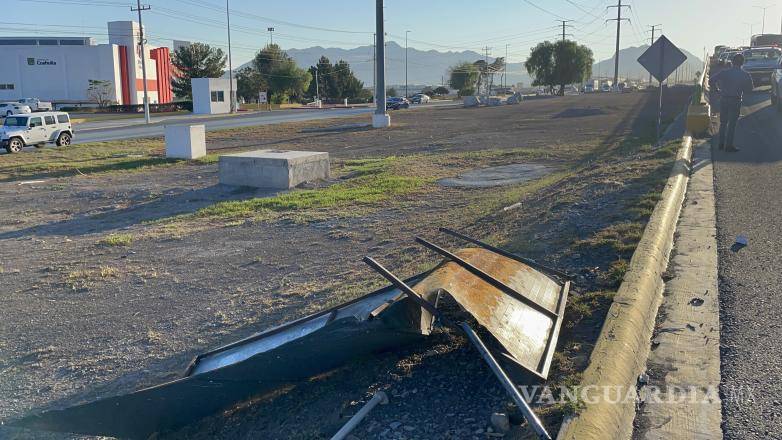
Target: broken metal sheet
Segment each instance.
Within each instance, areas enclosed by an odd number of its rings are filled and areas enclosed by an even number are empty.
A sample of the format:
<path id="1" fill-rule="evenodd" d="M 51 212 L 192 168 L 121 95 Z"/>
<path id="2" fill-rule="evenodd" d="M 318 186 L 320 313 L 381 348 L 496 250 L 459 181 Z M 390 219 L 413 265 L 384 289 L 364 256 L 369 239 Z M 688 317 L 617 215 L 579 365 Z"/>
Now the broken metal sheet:
<path id="1" fill-rule="evenodd" d="M 238 402 L 301 382 L 343 365 L 351 359 L 411 343 L 429 334 L 433 319 L 431 315 L 397 289 L 390 286 L 353 301 L 230 344 L 196 357 L 180 379 L 127 394 L 33 415 L 11 422 L 10 426 L 71 433 L 145 439 L 154 433 L 174 430 L 216 413 Z M 408 282 L 417 284 L 423 275 L 411 278 Z"/>
<path id="2" fill-rule="evenodd" d="M 436 269 L 416 286 L 416 290 L 427 298 L 442 290 L 449 294 L 484 327 L 490 332 L 516 363 L 543 380 L 547 377 L 563 318 L 565 305 L 569 288 L 569 282 L 561 283 L 556 279 L 533 269 L 520 261 L 480 248 L 466 248 L 451 254 L 453 258 Z"/>

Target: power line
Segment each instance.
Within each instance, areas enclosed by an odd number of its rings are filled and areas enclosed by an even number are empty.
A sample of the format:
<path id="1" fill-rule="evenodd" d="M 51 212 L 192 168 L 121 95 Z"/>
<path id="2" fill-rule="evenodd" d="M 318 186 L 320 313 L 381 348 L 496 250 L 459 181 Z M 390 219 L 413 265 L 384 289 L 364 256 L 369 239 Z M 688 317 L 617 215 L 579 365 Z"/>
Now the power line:
<path id="1" fill-rule="evenodd" d="M 622 21 L 631 21 L 630 19 L 622 17 L 623 8 L 630 8 L 630 5 L 622 5 L 622 0 L 618 0 L 618 4 L 615 6 L 609 6 L 608 9 L 613 8 L 617 9 L 617 19 L 609 19 L 605 22 L 612 21 L 616 21 L 617 25 L 616 38 L 615 62 L 614 81 L 614 87 L 618 87 L 619 73 L 619 59 L 620 45 L 621 25 Z"/>

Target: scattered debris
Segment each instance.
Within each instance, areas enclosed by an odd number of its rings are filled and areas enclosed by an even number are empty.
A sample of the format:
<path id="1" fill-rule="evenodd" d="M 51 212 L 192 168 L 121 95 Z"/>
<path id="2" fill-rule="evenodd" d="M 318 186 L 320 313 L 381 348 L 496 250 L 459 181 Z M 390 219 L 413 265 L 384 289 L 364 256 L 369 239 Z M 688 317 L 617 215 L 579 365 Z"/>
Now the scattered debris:
<path id="1" fill-rule="evenodd" d="M 501 250 L 453 231 L 440 229 L 445 233 L 480 246 L 451 252 L 420 238 L 415 241 L 443 256 L 445 261 L 434 269 L 403 281 L 367 256 L 364 261 L 386 278 L 392 285 L 336 307 L 260 333 L 197 356 L 187 368 L 182 378 L 156 386 L 63 409 L 50 410 L 10 422 L 14 426 L 52 431 L 131 438 L 147 438 L 155 433 L 179 428 L 257 395 L 273 391 L 335 369 L 358 357 L 412 343 L 430 334 L 436 322 L 462 331 L 473 344 L 538 436 L 543 439 L 551 438 L 503 368 L 512 368 L 530 374 L 538 380 L 545 380 L 551 364 L 570 286 L 569 275 Z M 437 307 L 442 295 L 449 295 L 492 336 L 490 349 L 467 322 L 455 323 Z M 386 395 L 379 391 L 333 438 L 344 439 L 376 405 L 387 401 Z M 395 421 L 389 426 L 394 431 L 403 424 Z"/>
<path id="2" fill-rule="evenodd" d="M 502 433 L 508 432 L 510 429 L 510 423 L 508 415 L 504 413 L 493 413 L 491 417 L 491 424 L 493 428 Z"/>
<path id="3" fill-rule="evenodd" d="M 383 405 L 388 404 L 389 400 L 385 392 L 381 391 L 377 391 L 372 398 L 330 439 L 333 440 L 341 440 L 346 439 L 348 435 L 369 413 L 373 409 L 378 405 Z"/>

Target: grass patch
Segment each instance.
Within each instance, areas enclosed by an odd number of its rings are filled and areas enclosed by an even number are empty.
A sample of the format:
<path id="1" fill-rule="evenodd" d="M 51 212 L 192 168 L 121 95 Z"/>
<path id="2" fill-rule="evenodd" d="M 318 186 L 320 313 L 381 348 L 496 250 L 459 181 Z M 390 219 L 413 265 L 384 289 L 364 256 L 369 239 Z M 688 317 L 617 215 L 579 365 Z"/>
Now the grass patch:
<path id="1" fill-rule="evenodd" d="M 616 292 L 610 291 L 596 291 L 594 292 L 589 292 L 579 295 L 571 295 L 568 299 L 568 303 L 565 312 L 564 323 L 566 328 L 574 328 L 583 320 L 592 316 L 595 311 L 610 306 Z"/>
<path id="2" fill-rule="evenodd" d="M 643 234 L 645 224 L 638 222 L 625 222 L 612 225 L 598 232 L 592 236 L 584 240 L 580 240 L 575 243 L 575 248 L 607 248 L 617 253 L 622 256 L 631 256 L 635 249 Z"/>
<path id="3" fill-rule="evenodd" d="M 638 219 L 648 219 L 652 214 L 658 203 L 662 198 L 662 192 L 660 191 L 653 190 L 641 197 L 634 206 L 628 209 L 628 211 L 636 215 Z"/>
<path id="4" fill-rule="evenodd" d="M 133 240 L 133 236 L 130 234 L 112 234 L 99 241 L 99 244 L 107 246 L 115 247 L 119 247 L 130 246 Z"/>
<path id="5" fill-rule="evenodd" d="M 611 263 L 611 264 L 606 272 L 601 274 L 602 281 L 607 287 L 616 288 L 621 284 L 629 268 L 629 264 L 627 260 L 621 259 Z"/>
<path id="6" fill-rule="evenodd" d="M 255 216 L 266 213 L 281 213 L 320 209 L 376 205 L 391 198 L 407 194 L 417 190 L 427 183 L 427 178 L 394 174 L 392 167 L 399 161 L 395 156 L 379 159 L 350 160 L 343 165 L 350 178 L 324 188 L 301 190 L 295 190 L 272 197 L 255 198 L 247 200 L 222 202 L 201 209 L 194 214 L 197 218 L 230 219 Z"/>

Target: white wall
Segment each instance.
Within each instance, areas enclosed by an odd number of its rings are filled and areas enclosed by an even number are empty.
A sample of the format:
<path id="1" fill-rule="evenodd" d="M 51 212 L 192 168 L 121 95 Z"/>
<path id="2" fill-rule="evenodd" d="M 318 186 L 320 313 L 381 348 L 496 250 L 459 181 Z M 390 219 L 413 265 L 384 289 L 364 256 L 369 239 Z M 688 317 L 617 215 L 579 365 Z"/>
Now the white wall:
<path id="1" fill-rule="evenodd" d="M 192 78 L 191 82 L 193 93 L 193 112 L 196 114 L 224 114 L 230 112 L 230 83 L 228 79 L 218 78 Z M 212 101 L 212 92 L 223 92 L 223 102 L 216 102 Z M 237 79 L 233 79 L 233 84 L 234 96 L 236 93 Z"/>
<path id="2" fill-rule="evenodd" d="M 137 43 L 141 28 L 137 22 L 131 21 L 114 21 L 108 23 L 109 41 L 112 44 L 123 45 L 127 47 L 129 69 L 128 69 L 130 88 L 130 94 L 131 102 L 127 104 L 143 104 L 143 74 L 141 48 Z M 156 47 L 145 44 L 145 53 L 144 54 L 147 74 L 149 103 L 153 104 L 159 102 L 157 88 L 151 83 L 157 81 L 156 61 L 150 58 L 150 51 Z M 146 27 L 144 29 L 146 33 Z"/>
<path id="3" fill-rule="evenodd" d="M 14 90 L 0 90 L 0 101 L 16 100 L 25 97 L 35 97 L 49 101 L 87 101 L 88 79 L 112 81 L 113 86 L 112 101 L 117 101 L 117 96 L 121 96 L 119 78 L 119 63 L 117 47 L 112 45 L 80 46 L 34 46 L 0 46 L 0 84 L 14 84 Z"/>

